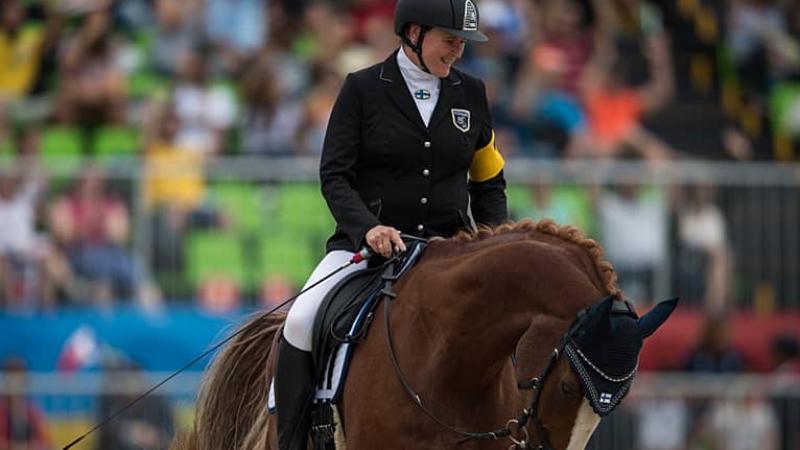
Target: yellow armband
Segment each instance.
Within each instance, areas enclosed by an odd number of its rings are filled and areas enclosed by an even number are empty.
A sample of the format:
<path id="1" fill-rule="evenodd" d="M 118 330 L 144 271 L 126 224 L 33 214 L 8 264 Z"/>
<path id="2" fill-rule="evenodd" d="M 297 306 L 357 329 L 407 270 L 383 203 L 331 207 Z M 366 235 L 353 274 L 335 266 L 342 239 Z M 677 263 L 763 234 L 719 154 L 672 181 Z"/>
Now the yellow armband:
<path id="1" fill-rule="evenodd" d="M 492 130 L 491 140 L 485 146 L 474 153 L 469 172 L 470 179 L 476 182 L 480 182 L 488 180 L 498 175 L 504 166 L 504 161 L 495 144 L 495 136 Z"/>

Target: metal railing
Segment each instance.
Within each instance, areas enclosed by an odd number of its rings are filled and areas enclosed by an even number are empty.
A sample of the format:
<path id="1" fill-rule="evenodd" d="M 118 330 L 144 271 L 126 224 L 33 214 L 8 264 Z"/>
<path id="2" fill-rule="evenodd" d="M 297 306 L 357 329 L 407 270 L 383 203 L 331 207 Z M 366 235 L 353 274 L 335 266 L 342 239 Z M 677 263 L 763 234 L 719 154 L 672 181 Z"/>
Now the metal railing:
<path id="1" fill-rule="evenodd" d="M 712 448 L 752 450 L 795 450 L 800 442 L 800 377 L 784 378 L 774 375 L 709 375 L 642 373 L 637 376 L 633 389 L 620 408 L 602 422 L 588 449 L 593 450 L 626 449 L 630 450 L 681 449 L 713 444 Z M 52 448 L 60 448 L 126 402 L 112 402 L 108 400 L 126 400 L 134 397 L 165 377 L 165 373 L 115 372 L 111 374 L 75 374 L 29 373 L 24 384 L 9 383 L 9 377 L 0 376 L 0 397 L 16 394 L 29 398 L 45 412 L 47 425 L 52 437 Z M 201 373 L 184 373 L 154 393 L 164 403 L 147 400 L 123 414 L 108 426 L 116 432 L 133 432 L 137 427 L 124 428 L 119 424 L 134 423 L 163 431 L 165 440 L 170 440 L 174 431 L 191 424 L 193 401 L 199 385 Z M 101 430 L 74 448 L 79 449 L 99 448 Z M 734 446 L 725 440 L 735 435 L 742 441 Z M 165 447 L 141 445 L 146 450 Z"/>
<path id="2" fill-rule="evenodd" d="M 740 306 L 767 309 L 777 306 L 797 308 L 800 303 L 800 237 L 800 164 L 687 161 L 652 164 L 619 161 L 595 162 L 512 159 L 507 162 L 505 171 L 516 200 L 512 205 L 512 212 L 522 218 L 526 212 L 525 203 L 531 195 L 529 184 L 544 184 L 555 189 L 570 189 L 586 199 L 583 214 L 589 216 L 593 224 L 588 231 L 604 245 L 607 240 L 598 224 L 601 212 L 590 203 L 596 195 L 623 186 L 634 185 L 659 194 L 663 202 L 663 250 L 651 272 L 653 291 L 650 295 L 657 298 L 678 294 L 690 301 L 701 302 L 695 289 L 679 277 L 689 264 L 698 263 L 694 254 L 687 255 L 676 238 L 676 220 L 675 193 L 690 188 L 710 187 L 715 191 L 713 203 L 722 212 L 727 252 L 723 264 L 729 272 L 723 302 Z M 207 184 L 235 181 L 251 183 L 263 190 L 266 199 L 281 183 L 317 183 L 318 160 L 314 158 L 274 158 L 228 157 L 209 160 L 204 169 Z M 142 199 L 140 187 L 145 173 L 137 160 L 115 161 L 107 165 L 107 175 L 125 188 L 134 214 L 133 247 L 144 262 L 152 255 L 154 232 Z M 299 240 L 309 239 L 298 230 L 287 230 Z M 75 174 L 54 170 L 53 176 L 69 178 Z M 266 207 L 263 213 L 266 217 L 273 213 Z M 705 270 L 701 260 L 697 270 Z"/>

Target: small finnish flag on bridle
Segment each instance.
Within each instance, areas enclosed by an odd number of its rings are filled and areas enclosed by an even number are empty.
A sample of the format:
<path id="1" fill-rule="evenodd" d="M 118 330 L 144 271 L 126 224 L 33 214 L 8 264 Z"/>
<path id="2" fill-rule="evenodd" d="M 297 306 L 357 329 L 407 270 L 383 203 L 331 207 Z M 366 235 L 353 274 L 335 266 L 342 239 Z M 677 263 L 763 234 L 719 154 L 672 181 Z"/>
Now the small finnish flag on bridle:
<path id="1" fill-rule="evenodd" d="M 599 403 L 604 404 L 610 404 L 611 402 L 612 396 L 610 393 L 604 392 L 600 394 L 600 396 Z"/>

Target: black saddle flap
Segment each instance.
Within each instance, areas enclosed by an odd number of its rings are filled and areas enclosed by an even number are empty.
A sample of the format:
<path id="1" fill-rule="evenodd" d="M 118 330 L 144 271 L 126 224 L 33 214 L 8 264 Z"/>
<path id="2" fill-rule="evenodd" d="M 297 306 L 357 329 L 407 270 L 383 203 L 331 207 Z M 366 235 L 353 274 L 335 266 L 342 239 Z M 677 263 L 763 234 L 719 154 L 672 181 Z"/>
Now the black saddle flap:
<path id="1" fill-rule="evenodd" d="M 383 266 L 374 267 L 352 273 L 345 277 L 328 292 L 317 313 L 314 321 L 312 354 L 314 362 L 317 382 L 322 379 L 328 357 L 349 333 L 352 325 L 360 309 L 366 298 L 381 287 L 383 282 L 382 275 L 388 269 Z"/>

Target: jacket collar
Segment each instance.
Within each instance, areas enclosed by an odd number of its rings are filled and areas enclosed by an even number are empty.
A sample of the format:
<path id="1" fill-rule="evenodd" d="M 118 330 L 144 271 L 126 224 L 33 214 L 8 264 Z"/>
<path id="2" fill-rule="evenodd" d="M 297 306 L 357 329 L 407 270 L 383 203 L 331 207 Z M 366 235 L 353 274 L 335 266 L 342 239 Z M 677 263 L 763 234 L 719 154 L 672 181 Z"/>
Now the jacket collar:
<path id="1" fill-rule="evenodd" d="M 379 79 L 386 87 L 390 98 L 407 118 L 421 128 L 426 129 L 417 108 L 402 76 L 397 61 L 397 55 L 398 49 L 389 56 L 381 65 L 379 73 Z M 447 78 L 442 79 L 440 94 L 427 129 L 433 129 L 441 120 L 447 116 L 448 112 L 461 94 L 462 78 L 452 69 Z"/>

